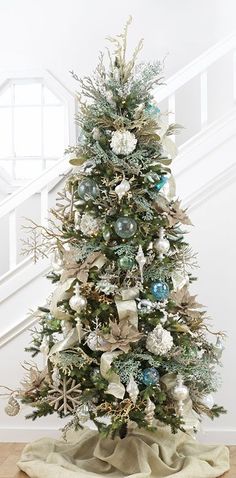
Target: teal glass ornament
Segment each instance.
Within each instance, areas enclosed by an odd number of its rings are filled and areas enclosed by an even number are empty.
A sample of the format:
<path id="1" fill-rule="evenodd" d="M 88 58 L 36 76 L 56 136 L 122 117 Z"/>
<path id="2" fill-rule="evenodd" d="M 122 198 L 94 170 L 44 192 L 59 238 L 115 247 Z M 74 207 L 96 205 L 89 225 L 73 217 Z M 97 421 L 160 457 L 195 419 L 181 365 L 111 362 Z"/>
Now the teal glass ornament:
<path id="1" fill-rule="evenodd" d="M 85 178 L 87 179 L 82 180 L 78 186 L 78 193 L 80 197 L 86 201 L 91 199 L 95 199 L 99 194 L 99 189 L 95 181 L 89 178 Z"/>
<path id="2" fill-rule="evenodd" d="M 157 384 L 159 381 L 160 376 L 159 373 L 157 369 L 153 367 L 149 367 L 151 368 L 147 368 L 142 371 L 142 382 L 146 385 L 148 386 Z"/>
<path id="3" fill-rule="evenodd" d="M 160 179 L 155 185 L 155 189 L 159 192 L 162 188 L 167 182 L 168 181 L 168 177 L 166 175 L 162 175 L 160 178 Z"/>
<path id="4" fill-rule="evenodd" d="M 116 234 L 122 238 L 126 239 L 132 237 L 136 233 L 137 229 L 137 224 L 135 220 L 134 219 L 127 216 L 121 216 L 123 217 L 119 217 L 115 223 L 114 227 Z"/>
<path id="5" fill-rule="evenodd" d="M 119 266 L 123 269 L 128 270 L 132 268 L 134 264 L 134 262 L 132 258 L 127 256 L 123 256 L 119 258 L 118 262 Z"/>
<path id="6" fill-rule="evenodd" d="M 167 283 L 164 281 L 160 280 L 151 284 L 151 292 L 155 298 L 159 301 L 162 301 L 168 298 L 169 294 L 169 287 Z"/>
<path id="7" fill-rule="evenodd" d="M 157 116 L 160 112 L 160 110 L 157 105 L 150 103 L 149 102 L 145 109 L 145 112 L 151 116 Z"/>

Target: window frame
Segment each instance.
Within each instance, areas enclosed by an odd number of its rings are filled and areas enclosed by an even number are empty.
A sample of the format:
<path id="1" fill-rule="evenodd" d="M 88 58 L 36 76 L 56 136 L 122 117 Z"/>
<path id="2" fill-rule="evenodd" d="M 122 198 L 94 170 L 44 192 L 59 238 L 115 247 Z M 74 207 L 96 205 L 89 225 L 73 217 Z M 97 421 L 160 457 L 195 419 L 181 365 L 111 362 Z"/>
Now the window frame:
<path id="1" fill-rule="evenodd" d="M 74 119 L 77 108 L 75 95 L 60 81 L 48 70 L 32 70 L 27 69 L 27 70 L 0 72 L 0 91 L 2 92 L 15 82 L 24 84 L 40 83 L 51 91 L 60 101 L 64 108 L 64 130 L 65 146 L 76 143 L 77 130 Z M 7 177 L 7 181 L 11 186 L 11 191 L 29 182 L 32 179 L 15 179 L 8 173 L 5 170 L 3 175 L 0 168 L 0 175 L 2 180 Z M 41 160 L 43 165 L 47 158 L 42 154 L 39 156 L 16 156 L 16 159 L 35 160 Z M 41 108 L 45 107 L 41 102 Z M 50 156 L 47 160 L 51 160 Z M 56 163 L 56 157 L 55 159 L 55 165 Z"/>

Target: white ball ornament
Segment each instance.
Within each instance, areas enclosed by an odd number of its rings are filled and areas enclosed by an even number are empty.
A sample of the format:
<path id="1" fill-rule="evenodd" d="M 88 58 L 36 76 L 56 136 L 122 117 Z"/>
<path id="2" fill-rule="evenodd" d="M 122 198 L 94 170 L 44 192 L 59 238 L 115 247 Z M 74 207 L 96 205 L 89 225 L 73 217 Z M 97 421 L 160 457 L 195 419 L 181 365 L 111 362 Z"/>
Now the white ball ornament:
<path id="1" fill-rule="evenodd" d="M 163 355 L 167 354 L 172 347 L 173 345 L 173 339 L 169 331 L 165 330 L 160 324 L 155 327 L 153 331 L 148 334 L 146 342 L 146 348 L 152 353 L 158 355 Z"/>
<path id="2" fill-rule="evenodd" d="M 120 184 L 119 184 L 115 187 L 115 191 L 118 197 L 119 201 L 120 201 L 125 194 L 130 190 L 130 184 L 128 180 L 124 179 L 123 179 Z"/>
<path id="3" fill-rule="evenodd" d="M 153 247 L 159 254 L 160 259 L 163 259 L 165 254 L 167 254 L 170 248 L 170 243 L 165 237 L 164 228 L 160 228 L 159 237 L 159 238 L 154 241 L 153 246 Z"/>
<path id="4" fill-rule="evenodd" d="M 112 133 L 111 144 L 111 148 L 114 153 L 118 155 L 126 155 L 130 154 L 135 150 L 137 142 L 137 140 L 134 134 L 128 131 L 124 130 L 119 130 Z"/>
<path id="5" fill-rule="evenodd" d="M 212 409 L 214 405 L 214 398 L 212 394 L 208 394 L 204 395 L 201 399 L 200 403 L 206 407 L 210 409 Z"/>

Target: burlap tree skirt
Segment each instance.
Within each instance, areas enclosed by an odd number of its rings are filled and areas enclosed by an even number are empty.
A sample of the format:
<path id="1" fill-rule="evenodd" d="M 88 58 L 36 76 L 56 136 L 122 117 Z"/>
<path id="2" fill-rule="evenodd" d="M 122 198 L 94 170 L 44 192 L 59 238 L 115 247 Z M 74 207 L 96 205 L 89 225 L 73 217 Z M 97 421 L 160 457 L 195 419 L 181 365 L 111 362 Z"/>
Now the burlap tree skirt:
<path id="1" fill-rule="evenodd" d="M 181 432 L 175 435 L 171 434 L 169 430 L 162 428 L 154 433 L 139 429 L 131 430 L 126 438 L 104 439 L 96 431 L 86 430 L 71 433 L 69 442 L 55 440 L 50 438 L 44 438 L 27 445 L 23 451 L 22 456 L 18 464 L 20 468 L 32 478 L 96 478 L 100 477 L 113 478 L 165 478 L 169 477 L 182 478 L 213 478 L 220 476 L 229 469 L 229 456 L 228 449 L 223 446 L 208 446 L 199 443 L 189 436 Z"/>

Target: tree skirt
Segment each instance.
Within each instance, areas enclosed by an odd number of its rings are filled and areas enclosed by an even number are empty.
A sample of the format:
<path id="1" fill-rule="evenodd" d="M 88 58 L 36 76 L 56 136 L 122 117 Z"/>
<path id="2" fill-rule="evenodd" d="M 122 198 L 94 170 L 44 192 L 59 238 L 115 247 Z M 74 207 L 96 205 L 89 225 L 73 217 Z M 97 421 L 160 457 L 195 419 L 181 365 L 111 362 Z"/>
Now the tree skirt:
<path id="1" fill-rule="evenodd" d="M 174 436 L 167 428 L 161 428 L 155 433 L 144 430 L 136 429 L 130 431 L 126 438 L 122 439 L 118 438 L 113 439 L 103 438 L 95 431 L 87 429 L 82 431 L 74 432 L 70 437 L 70 442 L 60 441 L 49 438 L 43 438 L 27 445 L 24 449 L 18 467 L 32 478 L 97 478 L 101 477 L 112 478 L 166 478 L 170 477 L 179 478 L 217 478 L 229 469 L 229 453 L 226 447 L 214 445 L 210 446 L 199 443 L 185 433 L 179 432 Z"/>

